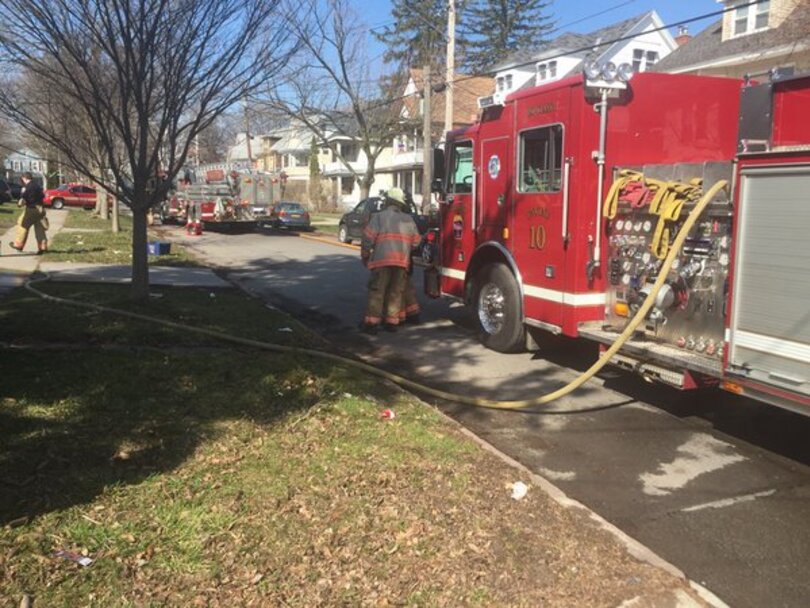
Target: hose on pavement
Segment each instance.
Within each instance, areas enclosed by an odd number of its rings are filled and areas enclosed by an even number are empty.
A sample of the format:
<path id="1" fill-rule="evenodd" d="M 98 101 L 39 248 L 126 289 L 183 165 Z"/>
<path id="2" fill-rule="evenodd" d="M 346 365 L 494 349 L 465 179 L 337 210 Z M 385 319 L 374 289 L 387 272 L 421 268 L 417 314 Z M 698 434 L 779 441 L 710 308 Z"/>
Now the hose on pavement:
<path id="1" fill-rule="evenodd" d="M 25 287 L 43 299 L 58 303 L 117 315 L 211 337 L 223 341 L 268 351 L 303 355 L 319 358 L 352 367 L 395 383 L 404 388 L 444 400 L 476 407 L 504 410 L 522 410 L 547 404 L 569 394 L 584 384 L 606 365 L 632 335 L 654 304 L 657 295 L 664 283 L 675 259 L 698 218 L 717 193 L 728 184 L 724 179 L 714 184 L 698 201 L 685 220 L 671 245 L 649 294 L 623 331 L 614 342 L 589 369 L 564 386 L 547 394 L 528 399 L 503 401 L 457 394 L 431 387 L 359 360 L 320 350 L 275 344 L 236 336 L 200 327 L 195 327 L 136 313 L 49 295 L 35 288 L 34 284 L 48 280 L 48 276 L 27 280 Z"/>

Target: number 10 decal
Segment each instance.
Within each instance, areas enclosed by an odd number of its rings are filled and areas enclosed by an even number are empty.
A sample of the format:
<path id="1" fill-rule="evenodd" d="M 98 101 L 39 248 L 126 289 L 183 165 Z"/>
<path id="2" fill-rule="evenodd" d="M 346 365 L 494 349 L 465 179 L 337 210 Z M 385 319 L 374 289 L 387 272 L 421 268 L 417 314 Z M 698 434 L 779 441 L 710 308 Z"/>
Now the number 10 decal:
<path id="1" fill-rule="evenodd" d="M 544 225 L 530 226 L 530 232 L 529 249 L 544 249 L 546 242 L 546 231 Z"/>

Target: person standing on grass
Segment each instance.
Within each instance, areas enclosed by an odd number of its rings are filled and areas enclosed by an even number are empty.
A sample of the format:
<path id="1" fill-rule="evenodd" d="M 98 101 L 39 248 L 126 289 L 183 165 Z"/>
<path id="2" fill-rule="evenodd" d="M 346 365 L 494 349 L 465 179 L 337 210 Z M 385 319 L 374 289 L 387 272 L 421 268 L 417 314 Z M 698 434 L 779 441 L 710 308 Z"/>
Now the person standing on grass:
<path id="1" fill-rule="evenodd" d="M 29 231 L 33 227 L 38 246 L 37 254 L 43 254 L 47 249 L 47 222 L 44 207 L 44 192 L 41 186 L 33 180 L 33 175 L 29 172 L 24 172 L 22 176 L 23 187 L 18 205 L 24 208 L 17 221 L 17 229 L 15 241 L 9 244 L 12 248 L 18 251 L 22 251 L 28 238 Z"/>
<path id="2" fill-rule="evenodd" d="M 420 240 L 418 229 L 412 217 L 407 213 L 404 192 L 399 188 L 392 188 L 386 192 L 384 207 L 380 212 L 372 215 L 364 231 L 361 246 L 361 259 L 371 273 L 368 285 L 368 297 L 366 313 L 360 330 L 373 335 L 377 332 L 382 324 L 389 331 L 395 331 L 400 322 L 400 313 L 404 299 L 404 292 L 408 278 L 407 273 L 411 263 L 411 250 Z"/>

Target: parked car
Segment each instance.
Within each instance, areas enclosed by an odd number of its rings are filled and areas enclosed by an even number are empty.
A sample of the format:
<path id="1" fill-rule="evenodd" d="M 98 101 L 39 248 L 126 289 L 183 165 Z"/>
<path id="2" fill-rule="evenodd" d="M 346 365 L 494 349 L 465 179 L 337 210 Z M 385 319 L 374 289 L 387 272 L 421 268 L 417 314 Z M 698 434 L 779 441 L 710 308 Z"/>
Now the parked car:
<path id="1" fill-rule="evenodd" d="M 96 204 L 96 190 L 90 186 L 74 183 L 60 185 L 57 188 L 45 190 L 44 204 L 55 209 L 60 209 L 66 206 L 81 207 L 88 209 L 93 209 Z"/>
<path id="2" fill-rule="evenodd" d="M 353 239 L 361 239 L 364 229 L 372 213 L 380 212 L 384 203 L 383 197 L 370 197 L 360 202 L 350 211 L 344 214 L 339 221 L 338 236 L 339 241 L 343 243 L 351 243 Z M 428 216 L 420 214 L 412 200 L 407 199 L 410 214 L 414 219 L 419 231 L 423 235 L 428 231 Z"/>
<path id="3" fill-rule="evenodd" d="M 2 179 L 0 179 L 0 204 L 19 200 L 21 195 L 22 185 Z"/>
<path id="4" fill-rule="evenodd" d="M 273 206 L 265 222 L 275 228 L 290 228 L 309 231 L 311 228 L 311 222 L 310 215 L 304 206 L 299 203 L 293 202 L 282 201 Z"/>

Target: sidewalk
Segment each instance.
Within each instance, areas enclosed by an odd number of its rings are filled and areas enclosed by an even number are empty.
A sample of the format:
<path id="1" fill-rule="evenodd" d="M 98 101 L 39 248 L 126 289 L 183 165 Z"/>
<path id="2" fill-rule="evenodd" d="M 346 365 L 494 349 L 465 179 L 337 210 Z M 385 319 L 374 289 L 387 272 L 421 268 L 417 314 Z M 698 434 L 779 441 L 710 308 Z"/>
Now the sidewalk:
<path id="1" fill-rule="evenodd" d="M 23 284 L 28 277 L 37 270 L 50 273 L 54 281 L 92 282 L 121 284 L 129 282 L 131 277 L 131 265 L 118 265 L 60 262 L 49 262 L 47 254 L 42 256 L 37 255 L 37 244 L 31 233 L 23 252 L 18 252 L 10 247 L 9 243 L 15 239 L 16 226 L 5 232 L 0 239 L 0 297 Z M 150 284 L 187 287 L 222 288 L 232 287 L 232 284 L 220 278 L 210 268 L 186 267 L 149 266 Z M 63 229 L 68 213 L 81 211 L 47 210 L 50 226 L 48 237 L 49 241 Z"/>
<path id="2" fill-rule="evenodd" d="M 10 243 L 14 241 L 17 227 L 13 226 L 0 236 L 0 296 L 4 295 L 13 289 L 22 285 L 26 278 L 32 273 L 36 271 L 45 256 L 37 256 L 37 244 L 32 230 L 22 253 L 11 248 Z M 54 210 L 48 209 L 47 214 L 50 225 L 48 232 L 49 241 L 61 230 L 67 217 L 68 211 L 64 210 Z"/>

